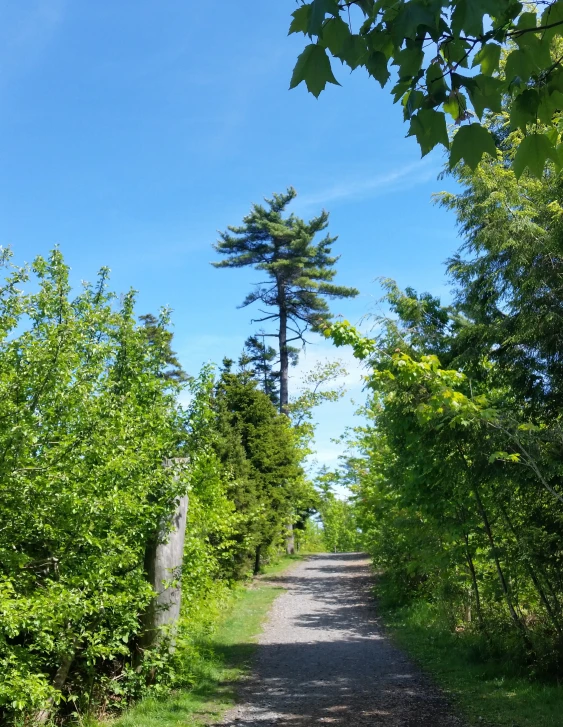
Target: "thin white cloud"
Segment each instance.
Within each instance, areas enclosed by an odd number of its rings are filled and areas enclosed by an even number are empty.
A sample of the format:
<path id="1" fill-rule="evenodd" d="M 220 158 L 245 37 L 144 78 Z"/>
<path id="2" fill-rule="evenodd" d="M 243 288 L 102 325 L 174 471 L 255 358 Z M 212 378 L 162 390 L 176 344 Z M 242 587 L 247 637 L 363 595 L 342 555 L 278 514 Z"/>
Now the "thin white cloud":
<path id="1" fill-rule="evenodd" d="M 358 200 L 382 195 L 399 189 L 403 190 L 408 189 L 436 178 L 439 170 L 434 160 L 425 157 L 425 159 L 394 169 L 373 176 L 351 177 L 342 180 L 332 185 L 313 192 L 300 195 L 295 202 L 295 207 L 302 209 L 322 206 L 331 202 Z"/>

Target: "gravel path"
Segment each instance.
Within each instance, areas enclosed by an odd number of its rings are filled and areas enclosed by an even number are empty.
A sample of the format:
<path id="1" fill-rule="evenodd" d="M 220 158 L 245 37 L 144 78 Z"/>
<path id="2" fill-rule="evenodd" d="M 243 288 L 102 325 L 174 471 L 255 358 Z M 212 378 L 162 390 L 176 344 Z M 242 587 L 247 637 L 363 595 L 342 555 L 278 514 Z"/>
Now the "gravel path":
<path id="1" fill-rule="evenodd" d="M 239 705 L 228 712 L 222 724 L 232 727 L 247 727 L 328 725 L 347 726 L 381 725 L 387 727 L 462 727 L 462 722 L 452 714 L 445 699 L 388 639 L 379 625 L 370 594 L 372 582 L 368 560 L 359 554 L 316 555 L 300 563 L 275 582 L 287 589 L 275 602 L 259 642 L 252 675 L 239 685 Z"/>

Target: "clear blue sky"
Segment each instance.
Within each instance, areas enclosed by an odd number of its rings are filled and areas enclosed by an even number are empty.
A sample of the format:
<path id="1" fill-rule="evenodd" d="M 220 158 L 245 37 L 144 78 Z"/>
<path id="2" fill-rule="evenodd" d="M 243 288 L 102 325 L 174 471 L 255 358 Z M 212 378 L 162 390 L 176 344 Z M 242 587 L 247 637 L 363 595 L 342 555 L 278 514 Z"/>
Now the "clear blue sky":
<path id="1" fill-rule="evenodd" d="M 334 67 L 343 88 L 332 86 L 316 101 L 303 87 L 287 91 L 293 65 L 304 44 L 303 36 L 286 36 L 294 0 L 208 0 L 198 3 L 181 0 L 133 0 L 78 2 L 74 0 L 0 0 L 0 245 L 11 245 L 20 264 L 59 243 L 76 280 L 92 279 L 100 265 L 110 266 L 114 290 L 138 289 L 140 314 L 169 304 L 174 310 L 175 346 L 185 367 L 194 374 L 203 362 L 237 355 L 252 329 L 250 309 L 236 309 L 255 278 L 250 271 L 216 270 L 210 266 L 217 229 L 239 223 L 253 201 L 292 185 L 300 193 L 294 211 L 311 217 L 324 207 L 331 212 L 330 232 L 339 236 L 334 251 L 341 255 L 337 282 L 358 287 L 362 295 L 354 301 L 336 304 L 333 310 L 356 322 L 380 295 L 374 280 L 379 276 L 394 277 L 400 284 L 447 295 L 443 262 L 457 245 L 453 216 L 431 204 L 430 195 L 453 182 L 436 180 L 443 162 L 440 152 L 421 161 L 417 143 L 407 138 L 401 110 L 365 73 Z M 346 402 L 321 412 L 319 432 L 320 459 L 328 462 L 337 451 L 329 443 L 351 420 L 352 405 Z M 307 361 L 332 354 L 326 344 L 310 352 Z"/>

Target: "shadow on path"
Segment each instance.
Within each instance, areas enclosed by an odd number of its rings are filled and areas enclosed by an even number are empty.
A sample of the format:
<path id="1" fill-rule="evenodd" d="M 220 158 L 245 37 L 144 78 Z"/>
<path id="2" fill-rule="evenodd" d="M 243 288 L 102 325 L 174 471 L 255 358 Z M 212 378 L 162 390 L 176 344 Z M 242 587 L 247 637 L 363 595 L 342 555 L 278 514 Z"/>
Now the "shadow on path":
<path id="1" fill-rule="evenodd" d="M 414 727 L 461 727 L 462 722 L 453 715 L 445 699 L 385 636 L 377 620 L 371 595 L 372 575 L 368 560 L 361 554 L 333 554 L 312 557 L 274 581 L 288 590 L 275 602 L 258 647 L 252 675 L 237 687 L 240 705 L 229 712 L 223 724 L 232 727 L 264 727 L 271 725 L 302 727 L 309 725 L 376 725 Z"/>

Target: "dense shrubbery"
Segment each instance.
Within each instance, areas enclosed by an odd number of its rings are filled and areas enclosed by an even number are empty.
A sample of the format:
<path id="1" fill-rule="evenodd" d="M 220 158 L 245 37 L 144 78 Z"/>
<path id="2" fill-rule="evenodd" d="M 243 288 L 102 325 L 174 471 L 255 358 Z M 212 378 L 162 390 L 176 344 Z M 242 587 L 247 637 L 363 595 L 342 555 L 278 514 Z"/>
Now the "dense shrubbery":
<path id="1" fill-rule="evenodd" d="M 89 710 L 113 710 L 151 690 L 158 693 L 173 683 L 189 682 L 191 632 L 203 628 L 233 583 L 249 574 L 260 549 L 264 558 L 282 542 L 287 525 L 307 509 L 311 495 L 300 467 L 301 451 L 286 417 L 280 415 L 248 374 L 225 371 L 217 382 L 208 369 L 192 384 L 192 403 L 186 412 L 178 405 L 177 394 L 182 376 L 170 375 L 171 352 L 166 313 L 141 325 L 136 322 L 132 292 L 119 300 L 107 290 L 107 271 L 103 269 L 95 285 L 84 284 L 81 294 L 72 298 L 68 270 L 56 249 L 47 260 L 38 257 L 30 270 L 11 267 L 9 252 L 3 254 L 5 276 L 0 295 L 0 484 L 2 505 L 0 516 L 0 720 L 7 725 L 23 719 L 40 721 Z M 145 549 L 162 521 L 173 511 L 177 497 L 190 491 L 183 575 L 183 607 L 176 653 L 172 658 L 165 643 L 152 649 L 141 648 L 141 617 L 152 595 L 145 573 Z M 190 456 L 190 465 L 180 478 L 162 465 L 164 457 Z"/>

